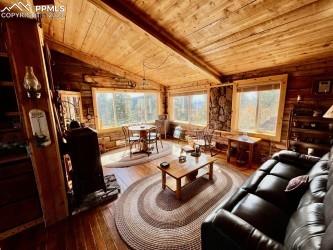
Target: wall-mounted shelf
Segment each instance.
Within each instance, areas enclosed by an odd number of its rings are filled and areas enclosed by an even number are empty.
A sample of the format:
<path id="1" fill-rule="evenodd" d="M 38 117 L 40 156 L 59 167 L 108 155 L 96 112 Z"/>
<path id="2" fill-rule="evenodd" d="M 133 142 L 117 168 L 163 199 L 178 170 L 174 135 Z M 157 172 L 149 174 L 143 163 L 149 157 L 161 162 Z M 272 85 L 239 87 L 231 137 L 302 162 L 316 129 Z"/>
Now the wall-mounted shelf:
<path id="1" fill-rule="evenodd" d="M 327 131 L 316 129 L 300 128 L 293 127 L 291 128 L 292 132 L 301 133 L 307 134 L 318 135 L 324 136 L 331 135 L 333 136 L 333 131 L 331 131 L 325 130 Z"/>
<path id="2" fill-rule="evenodd" d="M 308 116 L 294 116 L 294 121 L 307 122 L 319 122 L 328 123 L 332 122 L 332 119 L 322 118 L 324 117 Z"/>
<path id="3" fill-rule="evenodd" d="M 2 128 L 4 129 L 0 129 L 0 133 L 4 133 L 15 132 L 20 132 L 21 130 L 21 128 Z"/>
<path id="4" fill-rule="evenodd" d="M 8 53 L 6 52 L 0 52 L 0 57 L 8 57 Z"/>
<path id="5" fill-rule="evenodd" d="M 309 148 L 310 147 L 316 149 L 326 149 L 328 152 L 330 149 L 330 145 L 328 144 L 317 144 L 304 142 L 294 141 L 290 141 L 290 144 L 293 145 L 297 145 L 305 148 Z"/>
<path id="6" fill-rule="evenodd" d="M 4 156 L 0 156 L 0 165 L 3 164 L 12 163 L 18 161 L 29 159 L 29 156 L 26 154 L 20 153 L 22 154 L 14 155 Z"/>
<path id="7" fill-rule="evenodd" d="M 14 83 L 9 81 L 0 81 L 0 87 L 14 87 Z"/>
<path id="8" fill-rule="evenodd" d="M 330 146 L 333 142 L 333 119 L 327 119 L 322 117 L 322 115 L 316 115 L 317 114 L 324 114 L 328 107 L 317 106 L 315 107 L 312 105 L 307 106 L 303 105 L 295 105 L 292 110 L 290 114 L 287 145 L 289 150 L 297 151 L 298 152 L 307 154 L 309 148 L 314 149 L 313 155 L 321 156 L 330 150 Z M 313 115 L 316 111 L 315 117 Z"/>

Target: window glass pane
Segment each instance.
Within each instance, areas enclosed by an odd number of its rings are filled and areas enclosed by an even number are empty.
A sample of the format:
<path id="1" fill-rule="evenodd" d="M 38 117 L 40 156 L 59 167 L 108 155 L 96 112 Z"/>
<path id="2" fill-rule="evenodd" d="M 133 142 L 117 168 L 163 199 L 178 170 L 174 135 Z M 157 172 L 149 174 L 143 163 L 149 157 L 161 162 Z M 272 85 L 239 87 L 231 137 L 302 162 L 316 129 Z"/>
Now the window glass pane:
<path id="1" fill-rule="evenodd" d="M 206 94 L 203 94 L 199 95 L 192 95 L 191 98 L 190 120 L 191 123 L 201 125 L 206 125 L 207 121 L 207 96 Z"/>
<path id="2" fill-rule="evenodd" d="M 240 100 L 239 101 L 239 112 L 238 123 L 238 127 L 240 131 L 254 131 L 256 128 L 256 120 L 257 100 L 257 92 L 255 91 L 251 91 L 249 92 L 240 92 L 239 95 Z"/>
<path id="3" fill-rule="evenodd" d="M 128 112 L 130 118 L 128 123 L 131 124 L 140 123 L 144 123 L 145 121 L 145 109 L 144 94 L 142 93 L 129 93 L 128 95 L 130 106 L 129 105 L 130 109 L 126 112 Z"/>
<path id="4" fill-rule="evenodd" d="M 178 121 L 182 121 L 186 122 L 189 121 L 188 113 L 189 107 L 189 96 L 176 96 L 174 97 L 173 98 L 173 110 L 174 120 Z"/>
<path id="5" fill-rule="evenodd" d="M 99 118 L 101 122 L 101 128 L 119 127 L 125 124 L 131 124 L 144 123 L 149 121 L 153 121 L 157 118 L 158 112 L 158 99 L 157 94 L 150 93 L 128 92 L 122 92 L 124 93 L 117 92 L 111 93 L 103 92 L 101 93 L 96 93 L 96 99 L 98 108 Z"/>
<path id="6" fill-rule="evenodd" d="M 262 91 L 259 92 L 258 114 L 258 130 L 266 132 L 275 133 L 276 129 L 278 112 L 279 102 L 280 92 L 279 88 L 274 90 L 270 90 Z"/>
<path id="7" fill-rule="evenodd" d="M 130 115 L 129 110 L 130 112 L 130 97 L 125 93 L 114 93 L 114 106 L 117 120 L 117 124 L 115 125 L 127 124 L 129 123 L 129 119 Z"/>
<path id="8" fill-rule="evenodd" d="M 111 93 L 97 93 L 96 96 L 97 105 L 98 113 L 98 117 L 101 123 L 101 127 L 106 128 L 108 128 L 116 126 L 116 121 L 115 121 L 113 105 L 113 94 Z"/>
<path id="9" fill-rule="evenodd" d="M 156 104 L 158 103 L 158 100 L 157 95 L 153 94 L 146 94 L 145 97 L 146 116 L 146 120 L 149 121 L 155 121 L 157 118 L 158 110 L 157 110 L 158 108 Z"/>

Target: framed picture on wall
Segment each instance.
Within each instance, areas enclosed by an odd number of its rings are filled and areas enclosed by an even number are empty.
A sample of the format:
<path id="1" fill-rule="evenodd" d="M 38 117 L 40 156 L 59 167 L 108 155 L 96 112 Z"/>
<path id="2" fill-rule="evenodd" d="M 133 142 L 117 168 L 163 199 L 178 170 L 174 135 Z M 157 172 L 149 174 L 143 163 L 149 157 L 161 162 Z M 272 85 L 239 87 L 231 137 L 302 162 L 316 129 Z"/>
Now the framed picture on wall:
<path id="1" fill-rule="evenodd" d="M 326 80 L 316 80 L 313 85 L 313 93 L 319 95 L 327 95 L 332 94 L 332 88 L 333 80 L 329 79 L 324 79 Z"/>

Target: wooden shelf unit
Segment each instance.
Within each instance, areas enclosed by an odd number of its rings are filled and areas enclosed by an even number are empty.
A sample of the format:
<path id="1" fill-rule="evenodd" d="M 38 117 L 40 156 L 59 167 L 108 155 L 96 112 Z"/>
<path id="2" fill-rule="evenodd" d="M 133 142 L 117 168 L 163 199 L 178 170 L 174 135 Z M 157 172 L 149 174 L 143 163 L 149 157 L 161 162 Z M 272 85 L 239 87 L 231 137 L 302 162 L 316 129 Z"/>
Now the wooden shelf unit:
<path id="1" fill-rule="evenodd" d="M 3 105 L 0 109 L 0 213 L 2 216 L 0 222 L 0 239 L 2 239 L 32 226 L 42 222 L 42 212 L 33 169 L 32 162 L 26 149 L 27 141 L 25 131 L 22 125 L 22 119 L 15 86 L 15 77 L 10 56 L 7 52 L 0 51 L 0 98 Z M 0 29 L 0 49 L 8 47 L 2 44 L 5 40 L 2 36 L 5 32 Z M 0 26 L 1 29 L 5 26 Z"/>
<path id="2" fill-rule="evenodd" d="M 0 87 L 14 87 L 14 83 L 10 81 L 0 81 Z"/>
<path id="3" fill-rule="evenodd" d="M 3 51 L 1 52 L 0 53 L 0 57 L 8 57 L 8 53 Z"/>
<path id="4" fill-rule="evenodd" d="M 289 122 L 288 137 L 287 144 L 289 150 L 297 151 L 298 152 L 307 154 L 309 148 L 314 148 L 314 156 L 321 156 L 325 153 L 329 151 L 331 146 L 333 142 L 333 119 L 322 118 L 322 115 L 313 116 L 314 111 L 316 110 L 320 111 L 320 114 L 324 114 L 329 107 L 318 106 L 308 105 L 294 105 L 293 109 L 291 110 Z"/>

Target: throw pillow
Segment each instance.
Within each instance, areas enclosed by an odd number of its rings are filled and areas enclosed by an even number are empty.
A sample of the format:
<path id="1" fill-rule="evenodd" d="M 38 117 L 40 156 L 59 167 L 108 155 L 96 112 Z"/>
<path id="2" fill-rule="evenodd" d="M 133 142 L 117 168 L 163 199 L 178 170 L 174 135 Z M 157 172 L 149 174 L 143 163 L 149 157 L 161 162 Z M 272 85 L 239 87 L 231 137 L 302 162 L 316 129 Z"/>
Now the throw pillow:
<path id="1" fill-rule="evenodd" d="M 309 176 L 307 175 L 300 175 L 302 176 L 298 176 L 290 180 L 285 190 L 285 192 L 293 192 L 303 190 L 308 186 L 309 182 Z"/>

